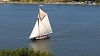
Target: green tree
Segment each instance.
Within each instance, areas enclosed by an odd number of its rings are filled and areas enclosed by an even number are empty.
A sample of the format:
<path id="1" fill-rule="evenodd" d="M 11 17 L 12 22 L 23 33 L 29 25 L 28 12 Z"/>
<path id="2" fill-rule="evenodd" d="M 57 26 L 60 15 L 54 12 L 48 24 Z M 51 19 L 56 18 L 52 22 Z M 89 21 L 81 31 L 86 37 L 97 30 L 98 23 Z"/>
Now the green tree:
<path id="1" fill-rule="evenodd" d="M 41 2 L 45 0 L 43 0 L 33 0 L 36 2 Z"/>
<path id="2" fill-rule="evenodd" d="M 25 48 L 19 49 L 20 48 L 13 50 L 1 50 L 0 52 L 0 56 L 52 56 L 54 55 L 48 52 L 43 52 L 37 51 L 37 52 L 32 49 L 30 51 L 26 46 Z"/>
<path id="3" fill-rule="evenodd" d="M 100 0 L 94 0 L 98 3 L 100 3 Z"/>
<path id="4" fill-rule="evenodd" d="M 17 1 L 19 2 L 21 0 L 10 0 L 14 2 Z"/>

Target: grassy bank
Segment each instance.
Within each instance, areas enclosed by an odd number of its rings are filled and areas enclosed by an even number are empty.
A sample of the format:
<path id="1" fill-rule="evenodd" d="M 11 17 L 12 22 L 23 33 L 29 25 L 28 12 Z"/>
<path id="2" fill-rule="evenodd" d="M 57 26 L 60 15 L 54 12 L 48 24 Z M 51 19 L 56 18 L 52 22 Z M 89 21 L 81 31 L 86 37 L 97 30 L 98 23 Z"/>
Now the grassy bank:
<path id="1" fill-rule="evenodd" d="M 32 49 L 30 50 L 26 47 L 24 48 L 18 49 L 20 48 L 13 50 L 5 50 L 7 49 L 3 50 L 0 50 L 0 56 L 52 56 L 54 55 L 48 52 L 45 52 L 35 51 Z"/>

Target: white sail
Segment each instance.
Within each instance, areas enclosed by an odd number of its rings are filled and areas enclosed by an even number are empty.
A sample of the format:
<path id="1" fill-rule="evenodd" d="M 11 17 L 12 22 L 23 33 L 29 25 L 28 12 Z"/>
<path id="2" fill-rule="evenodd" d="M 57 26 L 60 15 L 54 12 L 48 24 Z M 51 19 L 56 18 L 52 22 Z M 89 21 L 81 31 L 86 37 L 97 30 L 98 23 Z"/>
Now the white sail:
<path id="1" fill-rule="evenodd" d="M 38 18 L 40 19 L 37 20 L 35 25 L 29 38 L 29 39 L 32 38 L 39 36 L 40 36 L 52 33 L 52 29 L 49 21 L 47 13 L 46 13 L 40 9 L 39 8 L 39 13 Z"/>
<path id="2" fill-rule="evenodd" d="M 32 38 L 33 38 L 39 35 L 38 30 L 38 20 L 37 20 L 34 27 L 30 36 L 29 39 Z"/>
<path id="3" fill-rule="evenodd" d="M 47 32 L 48 33 L 52 33 L 52 30 L 48 17 L 47 13 L 42 21 Z"/>

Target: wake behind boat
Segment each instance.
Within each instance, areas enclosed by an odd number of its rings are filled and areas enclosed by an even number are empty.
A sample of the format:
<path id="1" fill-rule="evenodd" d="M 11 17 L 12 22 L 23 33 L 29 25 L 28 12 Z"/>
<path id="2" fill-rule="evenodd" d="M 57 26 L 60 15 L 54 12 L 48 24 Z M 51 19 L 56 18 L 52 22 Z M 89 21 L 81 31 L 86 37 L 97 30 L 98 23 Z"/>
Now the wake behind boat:
<path id="1" fill-rule="evenodd" d="M 39 11 L 38 18 L 33 29 L 31 34 L 29 38 L 30 39 L 36 40 L 45 39 L 51 37 L 48 35 L 52 33 L 52 29 L 49 21 L 47 13 L 46 13 L 41 9 L 39 7 Z"/>

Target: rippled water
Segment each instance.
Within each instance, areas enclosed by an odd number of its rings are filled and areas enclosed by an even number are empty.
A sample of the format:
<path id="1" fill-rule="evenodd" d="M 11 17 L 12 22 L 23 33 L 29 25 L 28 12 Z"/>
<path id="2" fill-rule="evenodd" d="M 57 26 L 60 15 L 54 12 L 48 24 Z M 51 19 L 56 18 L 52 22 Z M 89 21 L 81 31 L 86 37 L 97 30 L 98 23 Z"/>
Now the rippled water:
<path id="1" fill-rule="evenodd" d="M 51 34 L 51 38 L 46 40 L 41 40 L 32 42 L 27 38 L 30 36 L 32 29 L 34 26 L 35 22 L 37 18 L 38 10 L 38 5 L 36 4 L 0 4 L 0 49 L 12 49 L 21 48 L 26 46 L 30 48 L 34 48 L 34 50 L 47 51 L 53 52 L 55 56 L 100 56 L 100 30 L 99 32 L 100 26 L 100 6 L 96 6 L 80 5 L 49 5 L 45 4 L 42 8 L 44 11 L 48 13 L 51 24 L 53 30 L 53 34 Z"/>

